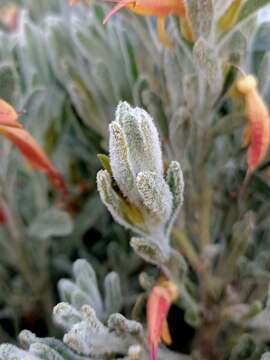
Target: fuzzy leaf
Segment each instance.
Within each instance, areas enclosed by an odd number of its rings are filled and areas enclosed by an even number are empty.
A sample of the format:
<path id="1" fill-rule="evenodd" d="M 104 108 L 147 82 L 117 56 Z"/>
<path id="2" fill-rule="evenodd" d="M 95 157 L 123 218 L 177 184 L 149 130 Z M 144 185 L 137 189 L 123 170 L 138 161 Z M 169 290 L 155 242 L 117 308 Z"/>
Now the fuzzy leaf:
<path id="1" fill-rule="evenodd" d="M 72 326 L 81 321 L 82 321 L 82 316 L 79 311 L 67 303 L 63 302 L 56 305 L 53 312 L 54 321 L 66 330 L 69 330 Z"/>
<path id="2" fill-rule="evenodd" d="M 172 195 L 167 184 L 162 178 L 158 177 L 156 173 L 148 171 L 144 171 L 139 173 L 136 180 L 137 187 L 143 202 L 146 207 L 163 221 L 167 221 L 171 215 L 172 209 Z"/>
<path id="3" fill-rule="evenodd" d="M 105 295 L 105 305 L 107 314 L 112 314 L 112 313 L 120 311 L 122 306 L 122 298 L 120 282 L 119 276 L 116 272 L 112 272 L 106 276 L 104 281 Z"/>
<path id="4" fill-rule="evenodd" d="M 169 186 L 171 192 L 173 196 L 173 210 L 175 211 L 181 207 L 183 202 L 184 184 L 183 174 L 179 163 L 175 161 L 172 161 L 169 166 L 168 170 L 167 171 L 166 181 Z"/>
<path id="5" fill-rule="evenodd" d="M 41 360 L 64 360 L 64 358 L 56 352 L 56 351 L 45 344 L 37 343 L 36 343 L 30 346 L 29 352 L 36 356 Z"/>
<path id="6" fill-rule="evenodd" d="M 196 75 L 194 74 L 186 74 L 183 79 L 183 93 L 186 104 L 187 107 L 189 111 L 193 111 L 197 101 L 198 95 L 198 80 Z"/>
<path id="7" fill-rule="evenodd" d="M 129 163 L 131 167 L 134 178 L 141 171 L 147 170 L 155 172 L 161 176 L 163 172 L 161 150 L 157 129 L 155 127 L 152 119 L 148 113 L 139 108 L 132 108 L 126 103 L 119 103 L 116 113 L 116 120 L 120 125 L 125 136 L 128 149 Z"/>
<path id="8" fill-rule="evenodd" d="M 58 340 L 54 338 L 41 338 L 37 337 L 32 333 L 30 331 L 24 330 L 19 335 L 19 339 L 21 344 L 25 349 L 29 349 L 31 345 L 37 343 L 41 344 L 41 343 L 46 345 L 52 349 L 53 349 L 58 353 L 66 360 L 86 360 L 85 357 L 76 354 L 59 340 Z"/>
<path id="9" fill-rule="evenodd" d="M 135 202 L 138 197 L 134 185 L 134 180 L 131 168 L 129 163 L 128 156 L 129 152 L 128 147 L 125 136 L 121 127 L 118 123 L 115 121 L 110 124 L 110 162 L 114 178 L 116 182 L 124 196 L 128 198 L 131 202 L 133 201 Z"/>
<path id="10" fill-rule="evenodd" d="M 129 334 L 135 336 L 141 335 L 143 330 L 142 325 L 136 321 L 126 319 L 123 315 L 116 313 L 117 314 L 112 314 L 108 320 L 108 325 L 109 329 L 115 331 L 118 335 L 125 334 Z"/>
<path id="11" fill-rule="evenodd" d="M 91 305 L 91 302 L 89 297 L 86 293 L 79 289 L 80 288 L 73 283 L 73 282 L 68 279 L 61 279 L 58 284 L 58 290 L 60 294 L 61 299 L 63 302 L 67 302 L 71 304 L 79 310 L 80 309 L 82 305 L 87 304 Z"/>
<path id="12" fill-rule="evenodd" d="M 71 347 L 72 349 L 81 354 L 90 356 L 92 355 L 96 357 L 108 353 L 115 352 L 119 352 L 123 351 L 123 346 L 122 341 L 108 331 L 108 330 L 97 318 L 94 311 L 91 307 L 87 306 L 83 306 L 82 311 L 85 320 L 82 321 L 73 326 L 69 332 L 64 335 L 64 343 Z"/>
<path id="13" fill-rule="evenodd" d="M 81 290 L 89 296 L 89 302 L 86 303 L 90 304 L 94 308 L 97 314 L 101 314 L 103 309 L 102 301 L 98 287 L 96 276 L 95 272 L 91 265 L 85 260 L 79 259 L 74 263 L 73 267 L 73 271 L 76 283 Z"/>
<path id="14" fill-rule="evenodd" d="M 0 65 L 0 84 L 4 84 L 1 86 L 0 93 L 0 98 L 8 102 L 11 102 L 15 100 L 16 91 L 17 83 L 15 77 L 15 72 L 13 66 L 9 64 L 4 64 Z"/>
<path id="15" fill-rule="evenodd" d="M 118 195 L 115 191 L 112 186 L 112 180 L 109 174 L 106 170 L 100 170 L 97 175 L 97 183 L 100 196 L 103 202 L 106 206 L 115 220 L 120 224 L 128 228 L 135 229 L 133 230 L 137 231 L 137 225 L 139 228 L 142 223 L 143 225 L 143 218 L 140 210 L 125 202 L 123 198 Z"/>
<path id="16" fill-rule="evenodd" d="M 143 350 L 140 345 L 131 345 L 128 351 L 128 360 L 141 360 L 143 357 Z"/>
<path id="17" fill-rule="evenodd" d="M 191 25 L 194 38 L 197 39 L 200 37 L 207 39 L 210 34 L 212 28 L 213 14 L 214 9 L 213 8 L 213 0 L 187 0 L 188 15 Z"/>
<path id="18" fill-rule="evenodd" d="M 66 236 L 71 234 L 73 230 L 73 223 L 71 218 L 68 213 L 61 210 L 55 208 L 51 208 L 42 213 L 32 222 L 30 226 L 29 231 L 30 236 L 39 238 L 43 240 L 47 239 L 51 237 L 57 237 Z"/>
<path id="19" fill-rule="evenodd" d="M 163 244 L 159 245 L 145 238 L 137 238 L 133 237 L 131 240 L 131 245 L 135 252 L 145 260 L 148 262 L 155 264 L 161 264 L 165 263 L 168 259 L 169 256 L 167 247 Z"/>
<path id="20" fill-rule="evenodd" d="M 254 15 L 259 10 L 269 4 L 270 4 L 270 0 L 255 0 L 257 1 L 251 0 L 247 0 L 242 7 L 239 15 L 238 22 L 242 21 L 248 17 Z"/>
<path id="21" fill-rule="evenodd" d="M 222 88 L 222 73 L 221 64 L 218 56 L 215 52 L 210 46 L 204 39 L 200 38 L 194 45 L 193 54 L 196 62 L 204 77 L 207 82 L 210 89 L 213 94 L 219 94 Z"/>
<path id="22" fill-rule="evenodd" d="M 189 110 L 185 107 L 180 107 L 175 113 L 173 119 L 170 123 L 170 141 L 172 145 L 174 150 L 179 154 L 181 161 L 185 161 L 186 158 L 185 155 L 191 140 L 192 128 L 193 124 L 192 123 L 191 114 Z M 190 101 L 188 105 L 190 107 L 193 100 L 190 95 Z"/>
<path id="23" fill-rule="evenodd" d="M 2 344 L 4 345 L 0 345 L 0 360 L 23 360 L 21 359 L 28 360 L 40 360 L 39 358 L 26 352 L 22 350 L 21 350 L 15 346 L 10 344 Z"/>
<path id="24" fill-rule="evenodd" d="M 268 352 L 264 354 L 263 355 L 261 358 L 261 360 L 270 360 L 270 352 Z"/>

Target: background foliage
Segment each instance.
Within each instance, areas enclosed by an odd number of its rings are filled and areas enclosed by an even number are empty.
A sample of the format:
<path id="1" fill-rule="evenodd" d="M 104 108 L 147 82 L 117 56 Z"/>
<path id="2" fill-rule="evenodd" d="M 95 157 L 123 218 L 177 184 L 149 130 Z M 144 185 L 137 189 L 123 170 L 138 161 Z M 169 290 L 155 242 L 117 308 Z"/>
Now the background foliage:
<path id="1" fill-rule="evenodd" d="M 80 5 L 70 9 L 66 0 L 45 1 L 25 0 L 16 2 L 18 12 L 14 30 L 2 17 L 0 37 L 0 97 L 10 102 L 22 114 L 20 120 L 42 145 L 65 177 L 71 190 L 69 197 L 64 199 L 52 190 L 43 175 L 32 172 L 7 142 L 1 140 L 0 201 L 7 220 L 0 228 L 0 342 L 14 342 L 21 329 L 28 328 L 40 336 L 60 334 L 51 319 L 52 308 L 61 299 L 72 304 L 80 313 L 80 307 L 64 296 L 61 284 L 59 297 L 56 287 L 59 278 L 71 276 L 72 262 L 80 257 L 89 260 L 95 269 L 100 285 L 109 271 L 115 271 L 120 275 L 122 307 L 110 309 L 101 320 L 110 328 L 109 314 L 120 311 L 128 317 L 145 322 L 143 309 L 147 293 L 158 276 L 158 270 L 142 261 L 129 247 L 130 233 L 114 223 L 96 193 L 96 173 L 101 167 L 96 153 L 108 153 L 108 125 L 114 118 L 114 111 L 120 99 L 146 109 L 153 117 L 160 133 L 165 161 L 177 160 L 181 163 L 185 181 L 185 203 L 172 235 L 172 246 L 185 257 L 188 264 L 188 290 L 205 311 L 203 320 L 186 309 L 180 301 L 172 308 L 171 317 L 177 318 L 177 324 L 172 322 L 173 349 L 196 356 L 203 356 L 207 359 L 217 358 L 209 349 L 218 349 L 220 359 L 259 359 L 267 350 L 270 336 L 268 292 L 269 276 L 269 206 L 269 156 L 251 180 L 244 198 L 237 197 L 246 171 L 246 150 L 241 148 L 241 135 L 245 125 L 243 102 L 231 94 L 231 86 L 239 73 L 236 66 L 257 76 L 259 90 L 268 105 L 270 98 L 269 68 L 270 64 L 270 23 L 259 24 L 253 14 L 268 1 L 244 1 L 236 23 L 224 31 L 219 30 L 218 21 L 230 1 L 215 1 L 215 12 L 209 8 L 193 14 L 194 45 L 183 38 L 178 19 L 171 16 L 167 25 L 176 48 L 172 51 L 159 43 L 154 19 L 135 16 L 127 11 L 120 12 L 106 27 L 101 23 L 108 7 L 100 4 Z M 88 315 L 87 309 L 71 324 L 63 323 L 61 316 L 58 322 L 67 331 Z M 21 333 L 21 342 L 27 347 L 37 342 L 30 333 Z M 1 9 L 11 5 L 10 1 L 1 1 Z M 206 269 L 207 276 L 200 276 L 200 265 Z M 109 294 L 100 286 L 102 299 Z M 62 354 L 64 359 L 77 357 Z M 112 332 L 120 330 L 112 324 Z"/>

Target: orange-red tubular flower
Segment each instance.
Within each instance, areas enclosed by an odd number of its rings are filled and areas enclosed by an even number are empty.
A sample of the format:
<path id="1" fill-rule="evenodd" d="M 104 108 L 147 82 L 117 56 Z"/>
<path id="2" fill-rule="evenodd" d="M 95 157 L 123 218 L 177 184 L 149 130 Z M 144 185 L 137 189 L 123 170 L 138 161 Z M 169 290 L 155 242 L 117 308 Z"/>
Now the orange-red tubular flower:
<path id="1" fill-rule="evenodd" d="M 244 138 L 244 145 L 249 146 L 248 151 L 248 159 L 247 157 L 248 168 L 244 182 L 243 188 L 244 190 L 251 175 L 264 160 L 270 145 L 270 119 L 268 110 L 264 102 L 257 89 L 257 82 L 254 76 L 248 75 L 239 79 L 236 84 L 237 90 L 243 95 L 245 102 L 245 109 L 248 122 L 248 126 L 245 131 Z"/>
<path id="2" fill-rule="evenodd" d="M 22 154 L 32 167 L 43 172 L 47 174 L 48 177 L 54 186 L 62 191 L 66 191 L 66 186 L 63 177 L 53 165 L 44 152 L 40 146 L 32 136 L 23 128 L 21 124 L 17 122 L 18 115 L 14 109 L 10 105 L 4 101 L 0 99 L 0 133 L 8 139 L 19 149 Z"/>
<path id="3" fill-rule="evenodd" d="M 184 16 L 186 12 L 185 10 L 185 6 L 182 0 L 124 0 L 114 1 L 117 3 L 115 6 L 104 19 L 104 24 L 108 21 L 110 17 L 121 9 L 125 7 L 139 15 L 154 16 L 168 16 L 172 14 L 175 14 L 180 16 Z"/>
<path id="4" fill-rule="evenodd" d="M 165 18 L 170 15 L 173 14 L 177 15 L 181 17 L 185 17 L 186 13 L 186 8 L 183 0 L 114 0 L 107 0 L 110 2 L 116 2 L 116 4 L 112 10 L 108 14 L 104 19 L 104 23 L 107 23 L 111 16 L 123 8 L 127 8 L 135 13 L 139 15 L 152 16 L 158 16 L 158 29 L 160 38 L 164 45 L 171 47 L 172 45 L 170 40 L 166 32 L 165 27 Z"/>
<path id="5" fill-rule="evenodd" d="M 147 312 L 148 334 L 149 354 L 150 352 L 149 360 L 157 360 L 157 351 L 158 345 L 162 337 L 168 343 L 172 342 L 171 341 L 170 335 L 168 330 L 167 319 L 168 312 L 173 302 L 178 297 L 178 291 L 175 285 L 172 282 L 164 280 L 158 285 L 153 288 L 150 293 L 147 304 Z"/>

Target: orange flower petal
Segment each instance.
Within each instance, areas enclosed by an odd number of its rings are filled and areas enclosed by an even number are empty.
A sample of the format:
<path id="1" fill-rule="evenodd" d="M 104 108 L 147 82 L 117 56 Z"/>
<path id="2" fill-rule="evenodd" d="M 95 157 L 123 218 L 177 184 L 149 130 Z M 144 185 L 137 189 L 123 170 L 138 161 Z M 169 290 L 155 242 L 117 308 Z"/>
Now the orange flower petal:
<path id="1" fill-rule="evenodd" d="M 185 3 L 180 0 L 162 0 L 164 1 L 150 0 L 106 0 L 109 2 L 115 2 L 116 4 L 109 13 L 105 16 L 103 23 L 106 24 L 113 15 L 123 8 L 127 8 L 133 12 L 139 15 L 148 16 L 157 16 L 158 20 L 157 25 L 160 38 L 161 41 L 166 47 L 173 48 L 173 45 L 166 31 L 165 26 L 165 18 L 171 14 L 175 14 L 181 17 L 185 17 L 186 15 Z"/>
<path id="2" fill-rule="evenodd" d="M 4 100 L 0 99 L 0 125 L 3 125 L 13 127 L 22 128 L 22 125 L 17 122 L 18 115 L 16 111 L 6 102 Z"/>
<path id="3" fill-rule="evenodd" d="M 120 10 L 133 2 L 132 0 L 122 0 L 118 2 L 109 13 L 108 13 L 104 19 L 103 24 L 106 24 L 109 20 L 111 17 L 112 16 Z"/>
<path id="4" fill-rule="evenodd" d="M 115 6 L 104 19 L 104 24 L 108 21 L 111 16 L 123 8 L 128 7 L 132 11 L 139 15 L 154 16 L 167 16 L 172 14 L 176 14 L 182 17 L 186 15 L 186 10 L 184 2 L 180 0 L 165 0 L 161 1 L 151 0 L 140 0 L 136 1 L 132 0 L 106 0 L 109 2 L 114 2 L 118 3 Z"/>
<path id="5" fill-rule="evenodd" d="M 248 122 L 248 130 L 245 134 L 245 141 L 249 140 L 249 145 L 247 158 L 248 168 L 243 187 L 245 188 L 251 175 L 262 163 L 269 149 L 270 141 L 270 118 L 268 110 L 264 102 L 257 89 L 257 80 L 251 75 L 240 78 L 236 83 L 237 89 L 243 96 L 245 101 L 245 109 Z"/>
<path id="6" fill-rule="evenodd" d="M 19 11 L 17 6 L 12 4 L 8 5 L 3 8 L 1 8 L 0 19 L 10 30 L 16 30 L 18 25 L 18 19 Z"/>
<path id="7" fill-rule="evenodd" d="M 59 189 L 66 191 L 66 187 L 63 178 L 56 168 L 53 165 L 45 153 L 35 139 L 16 121 L 18 116 L 14 109 L 8 104 L 4 101 L 0 99 L 0 132 L 15 145 L 30 164 L 34 168 L 43 172 L 46 173 L 53 185 Z"/>
<path id="8" fill-rule="evenodd" d="M 162 336 L 163 329 L 164 323 L 166 320 L 169 309 L 171 305 L 171 298 L 168 290 L 160 286 L 155 286 L 150 293 L 147 305 L 147 311 L 148 333 L 148 342 L 150 350 L 150 360 L 157 360 L 157 348 Z"/>

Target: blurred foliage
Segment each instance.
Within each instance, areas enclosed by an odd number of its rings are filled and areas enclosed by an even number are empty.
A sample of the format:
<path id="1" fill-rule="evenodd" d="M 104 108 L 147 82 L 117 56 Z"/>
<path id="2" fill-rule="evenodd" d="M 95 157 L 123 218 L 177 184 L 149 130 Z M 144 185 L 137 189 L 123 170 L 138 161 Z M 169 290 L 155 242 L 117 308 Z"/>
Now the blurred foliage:
<path id="1" fill-rule="evenodd" d="M 127 271 L 123 278 L 125 293 L 133 296 L 128 284 L 129 268 L 131 274 L 136 273 L 141 265 L 138 259 L 127 262 L 120 253 L 127 250 L 127 235 L 117 226 L 113 224 L 101 204 L 95 192 L 95 177 L 100 164 L 96 154 L 106 150 L 106 129 L 118 96 L 123 93 L 128 99 L 132 97 L 127 76 L 122 70 L 124 66 L 134 67 L 125 57 L 126 53 L 132 62 L 132 51 L 125 34 L 120 34 L 120 30 L 114 27 L 112 38 L 116 38 L 122 51 L 114 50 L 114 60 L 103 55 L 110 52 L 108 46 L 110 42 L 106 37 L 107 30 L 101 26 L 102 8 L 97 8 L 95 14 L 89 14 L 82 10 L 73 12 L 64 1 L 45 3 L 35 1 L 23 4 L 28 11 L 18 8 L 18 30 L 1 31 L 0 71 L 1 90 L 0 97 L 8 101 L 21 113 L 20 120 L 42 145 L 54 162 L 66 177 L 70 190 L 69 196 L 64 199 L 52 190 L 43 175 L 33 173 L 21 160 L 20 155 L 12 151 L 10 144 L 1 141 L 1 150 L 3 157 L 1 164 L 1 206 L 4 210 L 8 219 L 7 223 L 1 227 L 0 239 L 1 253 L 1 284 L 2 290 L 0 300 L 2 306 L 0 322 L 7 331 L 7 335 L 3 330 L 3 340 L 16 334 L 22 326 L 40 328 L 41 333 L 54 332 L 50 319 L 51 306 L 56 302 L 54 285 L 59 276 L 70 271 L 70 261 L 80 255 L 87 258 L 94 256 L 103 262 L 107 259 L 104 265 L 98 265 L 102 274 L 112 267 L 117 269 L 123 265 Z M 99 76 L 106 77 L 108 72 L 115 78 L 111 80 L 112 86 L 119 73 L 119 80 L 115 88 L 115 96 L 99 80 Z M 100 28 L 86 44 L 86 34 L 95 29 L 96 25 Z M 52 12 L 52 16 L 44 17 L 47 12 Z M 77 31 L 70 23 L 77 23 Z M 98 47 L 92 54 L 91 46 Z M 61 15 L 56 17 L 56 11 L 61 11 Z M 103 57 L 107 60 L 107 64 L 102 62 Z"/>
<path id="2" fill-rule="evenodd" d="M 270 338 L 268 287 L 269 282 L 270 210 L 269 156 L 252 177 L 244 197 L 238 196 L 246 170 L 246 151 L 241 148 L 244 124 L 244 109 L 241 100 L 232 94 L 232 86 L 239 73 L 238 68 L 257 76 L 260 92 L 268 105 L 270 100 L 270 24 L 256 22 L 256 11 L 270 1 L 244 0 L 235 22 L 222 32 L 217 23 L 231 1 L 215 0 L 214 11 L 201 7 L 190 17 L 194 36 L 194 44 L 184 40 L 178 19 L 172 15 L 167 22 L 168 31 L 175 45 L 174 50 L 167 49 L 159 42 L 154 19 L 139 17 L 127 11 L 120 12 L 105 26 L 101 23 L 108 8 L 104 4 L 80 5 L 70 8 L 67 0 L 23 0 L 14 2 L 1 0 L 0 11 L 16 3 L 16 12 L 11 19 L 0 15 L 0 97 L 8 101 L 21 113 L 20 120 L 42 145 L 68 182 L 70 193 L 64 200 L 52 189 L 43 175 L 32 172 L 5 140 L 0 142 L 0 204 L 6 218 L 0 229 L 0 341 L 12 342 L 22 328 L 28 328 L 41 336 L 58 334 L 50 316 L 53 306 L 58 300 L 55 284 L 60 277 L 70 275 L 72 261 L 81 256 L 90 260 L 100 280 L 111 270 L 119 272 L 122 291 L 123 313 L 128 316 L 142 321 L 147 292 L 158 277 L 158 270 L 143 263 L 128 247 L 130 234 L 114 223 L 97 197 L 95 179 L 101 166 L 96 153 L 108 153 L 108 125 L 120 100 L 142 107 L 152 115 L 159 130 L 165 162 L 175 160 L 181 163 L 185 181 L 185 203 L 172 234 L 172 246 L 184 256 L 188 265 L 188 280 L 186 285 L 201 310 L 200 316 L 187 310 L 179 300 L 176 307 L 180 318 L 176 328 L 180 330 L 172 348 L 190 353 L 193 342 L 193 359 L 258 359 L 267 351 Z M 195 329 L 184 345 L 179 335 L 185 327 Z M 206 270 L 207 277 L 199 271 L 200 265 Z M 199 4 L 194 0 L 188 0 L 188 4 Z"/>

